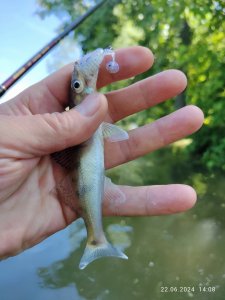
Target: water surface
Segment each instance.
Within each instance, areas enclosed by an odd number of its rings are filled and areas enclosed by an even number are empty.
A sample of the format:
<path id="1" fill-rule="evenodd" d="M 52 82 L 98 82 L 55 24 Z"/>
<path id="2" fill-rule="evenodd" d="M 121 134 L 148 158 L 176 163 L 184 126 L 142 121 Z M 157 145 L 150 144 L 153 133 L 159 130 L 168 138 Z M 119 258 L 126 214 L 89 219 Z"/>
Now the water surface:
<path id="1" fill-rule="evenodd" d="M 195 166 L 181 155 L 165 149 L 161 151 L 156 155 L 151 155 L 110 172 L 116 182 L 136 185 L 141 184 L 164 184 L 177 182 L 193 184 L 198 190 L 198 201 L 195 208 L 186 213 L 171 216 L 126 218 L 108 218 L 104 220 L 104 225 L 109 238 L 129 256 L 129 261 L 108 258 L 96 261 L 84 270 L 80 271 L 77 267 L 85 245 L 85 229 L 82 221 L 76 221 L 66 229 L 56 234 L 34 247 L 15 257 L 0 262 L 0 300 L 15 300 L 39 299 L 43 300 L 60 299 L 124 299 L 158 299 L 177 300 L 181 299 L 216 300 L 224 299 L 225 289 L 225 217 L 224 174 L 208 173 Z"/>

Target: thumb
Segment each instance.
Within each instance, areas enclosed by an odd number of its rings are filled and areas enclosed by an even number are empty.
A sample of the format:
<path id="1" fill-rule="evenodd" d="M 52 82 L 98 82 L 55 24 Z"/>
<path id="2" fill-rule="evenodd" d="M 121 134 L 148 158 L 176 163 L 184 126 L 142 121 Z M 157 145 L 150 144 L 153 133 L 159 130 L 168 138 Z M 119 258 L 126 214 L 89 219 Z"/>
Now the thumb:
<path id="1" fill-rule="evenodd" d="M 56 113 L 27 116 L 1 116 L 0 123 L 0 144 L 1 142 L 0 148 L 4 149 L 5 148 L 9 149 L 11 155 L 16 156 L 23 154 L 27 157 L 36 156 L 40 156 L 52 153 L 81 143 L 89 138 L 96 130 L 103 120 L 107 111 L 107 101 L 104 95 L 97 93 L 95 93 L 88 96 L 81 104 L 70 110 L 62 113 L 56 112 Z"/>

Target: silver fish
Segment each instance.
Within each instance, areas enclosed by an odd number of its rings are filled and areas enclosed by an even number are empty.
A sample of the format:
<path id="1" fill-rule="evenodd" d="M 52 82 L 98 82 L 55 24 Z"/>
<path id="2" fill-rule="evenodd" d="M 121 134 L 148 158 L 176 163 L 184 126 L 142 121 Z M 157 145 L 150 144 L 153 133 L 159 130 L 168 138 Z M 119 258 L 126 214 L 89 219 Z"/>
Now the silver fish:
<path id="1" fill-rule="evenodd" d="M 79 265 L 79 269 L 84 269 L 89 263 L 101 257 L 110 256 L 127 259 L 127 256 L 108 242 L 103 231 L 102 224 L 102 201 L 104 197 L 104 189 L 107 190 L 108 197 L 114 197 L 123 198 L 124 196 L 121 191 L 112 184 L 110 180 L 105 178 L 104 171 L 104 138 L 108 138 L 113 142 L 128 139 L 128 134 L 123 130 L 114 125 L 103 122 L 89 140 L 79 146 L 68 149 L 66 154 L 70 156 L 74 164 L 64 158 L 64 154 L 59 155 L 56 152 L 53 156 L 55 160 L 59 162 L 62 166 L 67 167 L 73 166 L 73 173 L 72 177 L 76 187 L 76 193 L 79 199 L 81 209 L 81 215 L 85 223 L 87 231 L 87 244 Z M 113 60 L 106 65 L 107 70 L 112 73 L 118 71 L 118 65 L 115 60 L 114 52 L 110 49 L 98 49 L 85 55 L 79 61 L 75 62 L 71 83 L 71 98 L 69 106 L 71 108 L 82 102 L 87 95 L 95 91 L 99 68 L 103 60 L 106 55 L 111 55 Z"/>

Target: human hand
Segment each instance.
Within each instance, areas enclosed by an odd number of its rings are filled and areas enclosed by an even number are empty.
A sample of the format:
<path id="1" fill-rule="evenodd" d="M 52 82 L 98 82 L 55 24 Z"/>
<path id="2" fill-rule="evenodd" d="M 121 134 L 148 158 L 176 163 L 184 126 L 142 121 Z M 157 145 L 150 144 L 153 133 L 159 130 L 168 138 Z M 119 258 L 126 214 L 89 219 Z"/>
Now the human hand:
<path id="1" fill-rule="evenodd" d="M 88 139 L 103 120 L 114 122 L 179 94 L 186 87 L 186 78 L 180 71 L 172 70 L 163 72 L 121 90 L 111 92 L 106 94 L 107 99 L 101 94 L 90 95 L 80 106 L 67 112 L 60 113 L 68 102 L 70 81 L 73 65 L 71 64 L 31 87 L 10 101 L 0 105 L 0 233 L 0 258 L 10 256 L 36 244 L 45 238 L 70 224 L 78 216 L 55 194 L 50 192 L 56 184 L 55 172 L 57 168 L 56 163 L 51 159 L 50 154 L 80 143 Z M 115 143 L 105 142 L 105 163 L 107 169 L 126 162 L 169 144 L 194 132 L 202 125 L 203 115 L 200 109 L 194 106 L 187 106 L 150 124 L 129 132 L 129 140 Z M 120 187 L 129 201 L 114 205 L 105 201 L 103 207 L 103 215 L 157 215 L 174 213 L 184 211 L 193 206 L 196 200 L 196 193 L 190 186 L 174 184 L 173 185 L 140 187 Z M 115 81 L 134 76 L 147 70 L 153 64 L 153 56 L 148 49 L 141 47 L 133 47 L 118 50 L 116 55 L 121 71 L 116 74 L 110 74 L 102 68 L 99 73 L 98 88 Z"/>

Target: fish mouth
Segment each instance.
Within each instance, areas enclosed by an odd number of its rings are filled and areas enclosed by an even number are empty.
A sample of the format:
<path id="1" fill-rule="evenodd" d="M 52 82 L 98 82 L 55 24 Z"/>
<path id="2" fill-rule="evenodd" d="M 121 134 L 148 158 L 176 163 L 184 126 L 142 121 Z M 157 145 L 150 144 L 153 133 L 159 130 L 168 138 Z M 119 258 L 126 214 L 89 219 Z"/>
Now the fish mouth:
<path id="1" fill-rule="evenodd" d="M 102 62 L 105 56 L 111 56 L 114 61 L 115 55 L 115 51 L 110 48 L 102 49 L 104 48 L 99 48 L 83 56 L 77 63 L 78 66 L 82 73 L 87 74 L 88 72 L 94 74 L 92 73 L 97 73 Z"/>
<path id="2" fill-rule="evenodd" d="M 83 56 L 78 62 L 78 66 L 81 72 L 85 74 L 89 73 L 87 72 L 94 73 L 98 72 L 99 67 L 103 60 L 105 55 L 105 51 L 101 48 L 99 48 Z"/>
<path id="3" fill-rule="evenodd" d="M 114 57 L 115 53 L 111 48 L 101 49 L 103 48 L 99 48 L 83 56 L 80 60 L 76 62 L 76 67 L 78 71 L 82 74 L 86 82 L 87 87 L 85 91 L 87 95 L 88 94 L 92 93 L 95 89 L 96 87 L 96 83 L 100 66 L 105 56 L 109 56 Z"/>

